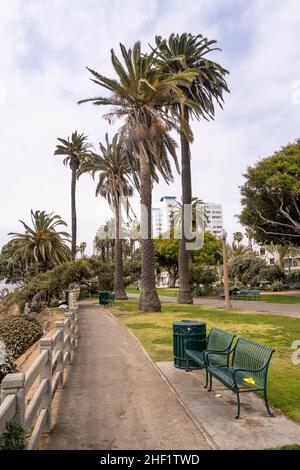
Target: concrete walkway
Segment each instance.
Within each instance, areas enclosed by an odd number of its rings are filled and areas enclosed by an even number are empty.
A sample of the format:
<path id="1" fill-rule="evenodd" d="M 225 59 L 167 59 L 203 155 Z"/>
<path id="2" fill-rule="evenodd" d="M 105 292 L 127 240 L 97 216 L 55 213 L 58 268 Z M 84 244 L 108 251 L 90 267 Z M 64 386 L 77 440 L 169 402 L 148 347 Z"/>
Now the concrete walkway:
<path id="1" fill-rule="evenodd" d="M 87 302 L 81 302 L 79 312 L 80 337 L 65 388 L 58 395 L 57 411 L 54 428 L 49 440 L 47 449 L 145 449 L 207 449 L 211 448 L 203 434 L 180 403 L 166 381 L 146 355 L 137 341 L 129 331 L 106 311 L 94 304 Z"/>
<path id="2" fill-rule="evenodd" d="M 232 300 L 232 307 L 243 311 L 259 313 L 271 313 L 271 314 L 288 316 L 300 318 L 300 304 L 288 304 L 272 303 L 261 301 L 254 301 Z M 218 299 L 194 298 L 194 304 L 199 305 L 217 307 L 224 307 L 224 301 Z M 160 296 L 160 300 L 163 302 L 177 303 L 177 297 L 165 296 Z M 131 294 L 127 296 L 130 298 L 139 298 L 139 294 Z"/>

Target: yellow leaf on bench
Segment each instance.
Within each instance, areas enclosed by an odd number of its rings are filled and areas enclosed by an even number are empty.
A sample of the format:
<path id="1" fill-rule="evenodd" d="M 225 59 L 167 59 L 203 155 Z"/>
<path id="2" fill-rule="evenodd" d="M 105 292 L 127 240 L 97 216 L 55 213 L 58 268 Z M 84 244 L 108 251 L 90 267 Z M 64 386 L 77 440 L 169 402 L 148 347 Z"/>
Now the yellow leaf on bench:
<path id="1" fill-rule="evenodd" d="M 247 378 L 245 378 L 242 380 L 248 384 L 254 385 L 256 383 L 254 379 L 251 377 Z"/>

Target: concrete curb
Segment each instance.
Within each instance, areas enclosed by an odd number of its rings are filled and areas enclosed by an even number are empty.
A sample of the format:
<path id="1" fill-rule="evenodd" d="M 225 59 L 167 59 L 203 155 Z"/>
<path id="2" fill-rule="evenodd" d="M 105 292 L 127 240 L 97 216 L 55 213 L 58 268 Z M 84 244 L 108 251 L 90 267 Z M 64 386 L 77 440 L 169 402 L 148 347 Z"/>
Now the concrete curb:
<path id="1" fill-rule="evenodd" d="M 105 310 L 105 313 L 107 313 L 127 331 L 132 336 L 135 341 L 139 346 L 148 360 L 159 374 L 164 381 L 168 386 L 170 390 L 176 398 L 186 413 L 200 432 L 205 440 L 212 450 L 219 450 L 219 448 L 212 437 L 198 421 L 194 417 L 185 405 L 172 385 L 149 355 L 137 337 L 133 333 L 130 329 L 125 326 L 110 310 Z"/>

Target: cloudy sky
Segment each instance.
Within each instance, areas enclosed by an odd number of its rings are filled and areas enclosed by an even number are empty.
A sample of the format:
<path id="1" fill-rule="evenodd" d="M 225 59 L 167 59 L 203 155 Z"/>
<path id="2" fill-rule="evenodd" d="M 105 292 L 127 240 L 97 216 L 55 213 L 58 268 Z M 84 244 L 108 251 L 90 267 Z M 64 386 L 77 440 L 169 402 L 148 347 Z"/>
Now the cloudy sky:
<path id="1" fill-rule="evenodd" d="M 0 246 L 8 240 L 7 232 L 21 229 L 18 219 L 29 220 L 30 208 L 57 212 L 69 223 L 70 217 L 70 171 L 63 166 L 61 157 L 53 155 L 57 137 L 67 137 L 74 129 L 86 133 L 97 147 L 107 131 L 113 134 L 115 130 L 101 117 L 104 111 L 89 104 L 79 106 L 75 103 L 80 99 L 96 95 L 100 90 L 90 82 L 85 66 L 89 66 L 106 75 L 113 74 L 110 62 L 110 48 L 118 48 L 119 41 L 130 47 L 137 40 L 141 40 L 146 50 L 156 34 L 167 36 L 173 32 L 190 32 L 216 39 L 223 52 L 211 56 L 230 70 L 229 85 L 232 94 L 227 96 L 223 111 L 217 110 L 215 121 L 207 123 L 199 122 L 193 124 L 195 141 L 192 147 L 193 194 L 207 201 L 222 203 L 227 232 L 231 233 L 239 228 L 235 215 L 239 213 L 241 175 L 247 166 L 300 136 L 300 6 L 297 0 L 22 0 L 0 0 L 0 126 L 1 144 L 0 199 L 1 203 Z M 85 175 L 79 180 L 77 196 L 78 216 L 78 242 L 87 241 L 90 251 L 94 234 L 101 223 L 112 215 L 104 199 L 94 197 L 95 185 L 89 176 Z M 180 196 L 180 177 L 176 175 L 174 184 L 168 186 L 162 182 L 154 188 L 154 206 L 163 194 Z"/>

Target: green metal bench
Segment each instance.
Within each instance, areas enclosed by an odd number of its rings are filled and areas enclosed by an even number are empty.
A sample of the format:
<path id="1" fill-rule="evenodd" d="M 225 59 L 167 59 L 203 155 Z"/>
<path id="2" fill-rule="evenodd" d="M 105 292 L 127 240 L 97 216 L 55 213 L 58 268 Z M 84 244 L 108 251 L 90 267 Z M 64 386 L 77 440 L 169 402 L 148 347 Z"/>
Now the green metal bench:
<path id="1" fill-rule="evenodd" d="M 231 299 L 244 300 L 260 300 L 260 291 L 256 289 L 249 290 L 245 289 L 242 289 L 235 292 L 230 295 Z"/>
<path id="2" fill-rule="evenodd" d="M 221 383 L 234 392 L 237 396 L 237 414 L 236 419 L 240 418 L 240 398 L 239 394 L 242 392 L 260 391 L 264 391 L 264 397 L 265 405 L 269 415 L 273 416 L 268 405 L 267 394 L 267 376 L 270 362 L 274 349 L 251 341 L 243 338 L 238 338 L 236 344 L 232 350 L 228 352 L 218 353 L 218 355 L 228 358 L 232 352 L 232 366 L 221 367 L 215 364 L 215 357 L 216 353 L 212 353 L 208 352 L 206 356 L 207 364 L 207 369 L 210 379 L 209 391 L 212 391 L 212 376 L 218 379 Z"/>
<path id="3" fill-rule="evenodd" d="M 187 362 L 187 371 L 190 371 L 189 360 L 191 359 L 202 368 L 205 368 L 206 374 L 206 380 L 205 389 L 208 385 L 208 379 L 207 362 L 206 357 L 209 352 L 210 354 L 210 359 L 211 363 L 220 366 L 229 367 L 229 354 L 225 355 L 213 354 L 222 352 L 227 353 L 230 351 L 235 335 L 217 328 L 212 328 L 209 334 L 205 340 L 206 342 L 205 349 L 201 351 L 198 350 L 204 348 L 199 348 L 199 340 L 186 337 L 185 346 Z"/>

